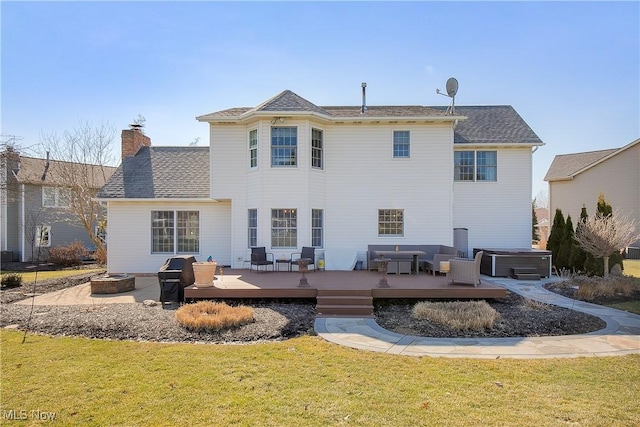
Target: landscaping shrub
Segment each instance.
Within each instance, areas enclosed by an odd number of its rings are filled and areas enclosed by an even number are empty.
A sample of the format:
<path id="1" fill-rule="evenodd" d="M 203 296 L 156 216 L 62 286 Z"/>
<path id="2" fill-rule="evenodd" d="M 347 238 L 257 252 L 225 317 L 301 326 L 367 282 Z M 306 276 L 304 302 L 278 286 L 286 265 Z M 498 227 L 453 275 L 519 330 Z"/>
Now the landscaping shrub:
<path id="1" fill-rule="evenodd" d="M 176 311 L 175 318 L 180 325 L 190 330 L 201 331 L 209 330 L 216 331 L 235 326 L 239 326 L 253 322 L 253 309 L 246 306 L 242 306 L 232 307 L 224 303 L 219 303 L 208 301 L 201 301 L 194 304 L 188 304 L 181 307 Z"/>
<path id="2" fill-rule="evenodd" d="M 495 322 L 499 317 L 499 313 L 494 309 L 485 301 L 455 301 L 451 302 L 420 302 L 415 305 L 412 310 L 412 317 L 422 320 L 426 319 L 456 330 L 481 330 L 487 328 L 492 328 Z"/>
<path id="3" fill-rule="evenodd" d="M 68 245 L 55 247 L 54 247 L 49 250 L 49 261 L 56 265 L 63 267 L 68 267 L 81 265 L 83 260 L 89 256 L 89 252 L 81 242 L 76 241 Z"/>
<path id="4" fill-rule="evenodd" d="M 529 298 L 524 298 L 524 301 L 523 306 L 527 309 L 535 311 L 548 311 L 552 310 L 550 305 L 540 301 L 531 299 Z"/>
<path id="5" fill-rule="evenodd" d="M 9 273 L 1 276 L 1 288 L 3 289 L 17 287 L 21 285 L 22 281 L 22 277 L 20 274 L 16 273 Z"/>
<path id="6" fill-rule="evenodd" d="M 571 285 L 578 287 L 575 294 L 576 298 L 585 301 L 592 301 L 599 297 L 610 297 L 616 295 L 628 296 L 632 295 L 634 291 L 640 287 L 639 283 L 640 281 L 636 278 L 625 276 L 611 276 L 606 279 L 596 276 L 576 276 L 571 280 Z"/>

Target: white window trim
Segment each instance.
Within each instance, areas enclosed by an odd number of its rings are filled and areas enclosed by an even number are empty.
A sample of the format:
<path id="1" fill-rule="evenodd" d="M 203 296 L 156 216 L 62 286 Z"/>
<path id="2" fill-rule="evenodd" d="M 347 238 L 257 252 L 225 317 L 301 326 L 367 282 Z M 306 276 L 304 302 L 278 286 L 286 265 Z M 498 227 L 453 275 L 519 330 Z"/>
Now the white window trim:
<path id="1" fill-rule="evenodd" d="M 260 138 L 260 134 L 259 129 L 257 127 L 248 129 L 247 135 L 248 141 L 247 139 L 248 155 L 248 165 L 250 170 L 254 170 L 258 169 L 259 165 L 259 161 L 260 155 L 259 156 Z M 251 145 L 251 134 L 254 130 L 256 133 L 256 145 L 255 149 L 256 153 L 256 165 L 254 166 L 251 165 L 251 154 L 252 150 Z"/>
<path id="2" fill-rule="evenodd" d="M 309 138 L 310 143 L 309 148 L 310 146 L 310 164 L 312 169 L 317 170 L 324 170 L 325 168 L 325 131 L 323 128 L 312 126 L 310 129 L 310 140 Z M 320 150 L 320 162 L 321 166 L 319 167 L 313 165 L 313 153 L 314 149 L 313 144 L 313 131 L 318 129 L 322 134 L 322 146 Z"/>
<path id="3" fill-rule="evenodd" d="M 391 156 L 393 160 L 403 161 L 410 160 L 411 158 L 411 131 L 407 129 L 393 129 L 391 132 Z M 407 156 L 397 157 L 394 150 L 395 146 L 394 135 L 395 137 L 395 132 L 407 132 L 409 135 L 409 143 L 408 145 L 409 151 Z"/>
<path id="4" fill-rule="evenodd" d="M 62 195 L 60 194 L 65 190 L 70 190 L 67 188 L 62 187 L 46 186 L 42 186 L 42 207 L 51 208 L 69 208 L 69 203 L 65 204 L 61 204 Z M 53 191 L 54 195 L 54 205 L 49 205 L 44 202 L 48 199 L 47 198 L 44 193 L 49 190 Z"/>
<path id="5" fill-rule="evenodd" d="M 202 246 L 202 211 L 195 209 L 154 209 L 149 211 L 150 217 L 150 222 L 149 226 L 150 234 L 150 254 L 155 255 L 176 255 L 193 254 L 195 255 L 200 254 Z M 198 212 L 198 246 L 199 250 L 196 252 L 178 252 L 178 212 Z M 171 252 L 165 252 L 153 251 L 153 212 L 163 212 L 162 211 L 173 212 L 173 248 Z"/>
<path id="6" fill-rule="evenodd" d="M 453 177 L 454 183 L 482 183 L 489 184 L 498 182 L 498 158 L 499 152 L 498 150 L 478 149 L 460 149 L 453 152 L 473 152 L 473 180 L 456 180 L 455 177 L 456 170 L 455 157 L 454 153 L 453 166 Z M 496 154 L 495 177 L 497 178 L 494 180 L 477 180 L 478 172 L 478 152 L 495 152 Z"/>
<path id="7" fill-rule="evenodd" d="M 51 225 L 40 225 L 36 227 L 35 243 L 35 247 L 51 247 Z M 41 238 L 46 235 L 46 239 Z M 42 244 L 44 240 L 45 244 Z"/>
<path id="8" fill-rule="evenodd" d="M 271 168 L 282 169 L 291 169 L 298 168 L 300 163 L 300 142 L 299 127 L 294 125 L 295 126 L 289 126 L 284 125 L 280 126 L 271 126 L 269 134 L 269 162 Z M 275 128 L 281 129 L 288 128 L 295 128 L 296 130 L 295 160 L 295 164 L 291 165 L 273 165 L 273 151 L 274 147 L 273 142 L 273 129 Z"/>

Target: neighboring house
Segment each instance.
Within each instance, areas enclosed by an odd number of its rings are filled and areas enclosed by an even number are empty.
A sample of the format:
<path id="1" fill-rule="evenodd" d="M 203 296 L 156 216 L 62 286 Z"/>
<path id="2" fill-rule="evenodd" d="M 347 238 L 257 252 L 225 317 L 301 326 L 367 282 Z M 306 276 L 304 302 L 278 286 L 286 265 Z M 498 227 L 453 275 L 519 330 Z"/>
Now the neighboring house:
<path id="1" fill-rule="evenodd" d="M 50 247 L 63 246 L 80 240 L 88 249 L 93 246 L 87 233 L 75 217 L 68 212 L 68 202 L 66 196 L 68 189 L 58 172 L 62 168 L 77 168 L 78 172 L 92 174 L 96 190 L 102 186 L 115 170 L 115 168 L 81 164 L 74 164 L 48 159 L 35 158 L 23 156 L 13 149 L 7 149 L 2 154 L 1 172 L 2 182 L 0 201 L 1 220 L 0 231 L 0 244 L 3 255 L 3 262 L 12 261 L 28 261 L 46 258 Z"/>
<path id="2" fill-rule="evenodd" d="M 532 246 L 538 249 L 546 249 L 547 238 L 549 233 L 549 210 L 546 208 L 535 208 L 535 212 L 537 221 L 538 222 L 536 226 L 538 233 L 539 239 L 537 243 Z"/>
<path id="3" fill-rule="evenodd" d="M 174 253 L 194 254 L 199 261 L 211 256 L 220 264 L 242 269 L 252 246 L 265 246 L 276 258 L 288 257 L 305 246 L 316 246 L 316 257 L 325 259 L 325 269 L 352 269 L 357 259 L 365 261 L 368 244 L 453 244 L 454 228 L 468 229 L 468 255 L 476 247 L 531 248 L 532 149 L 543 143 L 511 106 L 456 107 L 454 115 L 442 107 L 404 106 L 370 106 L 319 107 L 287 90 L 254 108 L 234 108 L 196 117 L 210 126 L 210 147 L 151 147 L 149 138 L 133 143 L 127 135 L 137 130 L 123 130 L 123 152 L 137 153 L 127 158 L 97 196 L 108 204 L 109 272 L 153 273 Z"/>
<path id="4" fill-rule="evenodd" d="M 602 193 L 613 209 L 626 213 L 636 221 L 640 221 L 640 139 L 638 139 L 621 148 L 571 154 L 559 155 L 555 157 L 544 179 L 549 183 L 549 202 L 551 217 L 559 207 L 566 218 L 570 214 L 575 228 L 580 217 L 582 206 L 586 207 L 588 215 L 592 216 L 596 213 L 598 197 Z M 633 245 L 640 246 L 640 241 Z"/>
<path id="5" fill-rule="evenodd" d="M 610 204 L 614 211 L 618 210 L 627 214 L 633 219 L 640 222 L 640 138 L 623 147 L 606 150 L 592 151 L 584 153 L 564 154 L 555 157 L 544 179 L 549 183 L 549 211 L 554 212 L 560 208 L 565 218 L 570 214 L 574 227 L 577 223 L 583 206 L 587 207 L 587 214 L 590 216 L 595 214 L 597 207 L 599 194 L 603 194 L 606 201 Z M 632 246 L 640 247 L 640 240 Z"/>

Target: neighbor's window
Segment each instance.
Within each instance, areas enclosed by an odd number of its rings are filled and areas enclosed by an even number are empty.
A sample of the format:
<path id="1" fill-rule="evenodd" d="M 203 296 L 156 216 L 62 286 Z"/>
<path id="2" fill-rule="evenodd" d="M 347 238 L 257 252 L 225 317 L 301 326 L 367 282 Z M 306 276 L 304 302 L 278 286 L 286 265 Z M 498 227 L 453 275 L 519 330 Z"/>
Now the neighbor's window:
<path id="1" fill-rule="evenodd" d="M 51 247 L 51 225 L 41 225 L 37 227 L 36 226 L 35 245 L 37 247 Z"/>
<path id="2" fill-rule="evenodd" d="M 257 168 L 258 156 L 258 134 L 257 129 L 249 131 L 249 148 L 250 168 Z"/>
<path id="3" fill-rule="evenodd" d="M 393 131 L 393 158 L 410 158 L 410 131 Z"/>
<path id="4" fill-rule="evenodd" d="M 454 181 L 497 181 L 497 151 L 454 151 Z"/>
<path id="5" fill-rule="evenodd" d="M 199 253 L 199 211 L 169 211 L 152 211 L 151 225 L 152 237 L 152 253 Z"/>
<path id="6" fill-rule="evenodd" d="M 273 127 L 271 130 L 271 165 L 275 167 L 286 166 L 297 166 L 297 127 Z"/>
<path id="7" fill-rule="evenodd" d="M 312 209 L 311 220 L 311 246 L 319 248 L 323 247 L 323 209 Z"/>
<path id="8" fill-rule="evenodd" d="M 271 241 L 271 246 L 274 248 L 297 248 L 297 209 L 272 209 L 271 219 L 272 217 L 271 232 L 272 236 Z"/>
<path id="9" fill-rule="evenodd" d="M 64 208 L 69 207 L 70 190 L 66 188 L 56 187 L 42 187 L 42 207 L 62 207 Z"/>
<path id="10" fill-rule="evenodd" d="M 404 236 L 404 215 L 402 209 L 380 209 L 378 212 L 378 232 L 379 236 Z"/>
<path id="11" fill-rule="evenodd" d="M 323 167 L 323 131 L 318 129 L 312 129 L 311 158 L 313 168 L 322 169 Z"/>
<path id="12" fill-rule="evenodd" d="M 248 209 L 248 246 L 249 248 L 257 246 L 257 209 Z"/>

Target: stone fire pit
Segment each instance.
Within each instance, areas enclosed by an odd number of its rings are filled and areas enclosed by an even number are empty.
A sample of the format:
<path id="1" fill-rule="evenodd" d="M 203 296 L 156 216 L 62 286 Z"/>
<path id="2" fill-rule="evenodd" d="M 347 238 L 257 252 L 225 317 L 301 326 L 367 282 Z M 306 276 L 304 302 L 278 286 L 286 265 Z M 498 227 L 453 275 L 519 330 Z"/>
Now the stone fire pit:
<path id="1" fill-rule="evenodd" d="M 135 289 L 135 278 L 133 275 L 123 274 L 105 274 L 91 279 L 91 294 L 113 294 L 131 291 Z"/>

